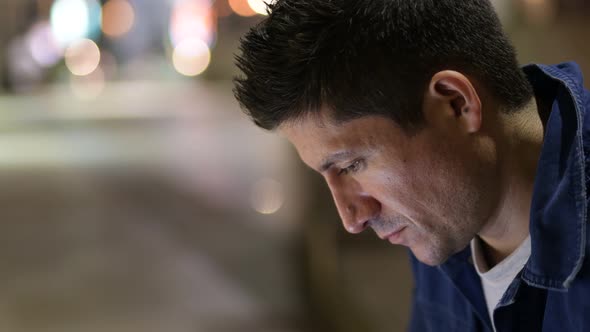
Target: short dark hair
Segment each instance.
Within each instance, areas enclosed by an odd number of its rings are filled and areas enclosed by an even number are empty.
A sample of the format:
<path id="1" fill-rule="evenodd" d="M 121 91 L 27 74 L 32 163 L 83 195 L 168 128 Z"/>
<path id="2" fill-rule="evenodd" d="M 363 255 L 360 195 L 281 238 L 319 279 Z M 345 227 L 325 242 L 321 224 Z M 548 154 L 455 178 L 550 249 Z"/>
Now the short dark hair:
<path id="1" fill-rule="evenodd" d="M 517 62 L 515 50 L 504 33 L 500 22 L 489 0 L 279 0 L 269 6 L 269 16 L 252 28 L 241 40 L 240 55 L 236 56 L 236 64 L 243 74 L 234 78 L 234 93 L 242 108 L 259 127 L 274 130 L 285 121 L 319 112 L 320 107 L 326 106 L 333 110 L 334 119 L 343 121 L 371 114 L 388 116 L 404 129 L 420 128 L 424 123 L 422 111 L 423 95 L 432 76 L 440 70 L 451 69 L 475 77 L 508 112 L 520 109 L 532 98 L 532 89 Z"/>

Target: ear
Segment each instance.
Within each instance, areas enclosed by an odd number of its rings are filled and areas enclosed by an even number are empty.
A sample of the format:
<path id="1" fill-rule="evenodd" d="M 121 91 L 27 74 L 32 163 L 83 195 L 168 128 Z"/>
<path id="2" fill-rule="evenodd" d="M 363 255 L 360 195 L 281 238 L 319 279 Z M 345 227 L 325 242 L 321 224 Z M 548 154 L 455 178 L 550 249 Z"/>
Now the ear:
<path id="1" fill-rule="evenodd" d="M 460 126 L 466 133 L 473 133 L 480 130 L 482 122 L 482 105 L 478 94 L 472 82 L 464 75 L 458 72 L 449 70 L 445 70 L 437 73 L 433 76 L 429 84 L 425 97 L 424 110 L 426 119 L 428 123 L 447 125 L 451 124 Z"/>

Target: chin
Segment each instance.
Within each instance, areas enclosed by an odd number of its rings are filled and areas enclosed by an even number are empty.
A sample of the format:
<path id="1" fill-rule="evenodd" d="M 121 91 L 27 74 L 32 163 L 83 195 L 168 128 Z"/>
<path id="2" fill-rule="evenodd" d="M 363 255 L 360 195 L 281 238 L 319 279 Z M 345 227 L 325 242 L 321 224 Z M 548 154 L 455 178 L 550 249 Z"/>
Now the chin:
<path id="1" fill-rule="evenodd" d="M 427 265 L 434 267 L 442 264 L 446 262 L 451 255 L 450 254 L 446 254 L 441 250 L 437 250 L 433 248 L 416 248 L 418 249 L 410 248 L 415 257 L 421 262 Z"/>

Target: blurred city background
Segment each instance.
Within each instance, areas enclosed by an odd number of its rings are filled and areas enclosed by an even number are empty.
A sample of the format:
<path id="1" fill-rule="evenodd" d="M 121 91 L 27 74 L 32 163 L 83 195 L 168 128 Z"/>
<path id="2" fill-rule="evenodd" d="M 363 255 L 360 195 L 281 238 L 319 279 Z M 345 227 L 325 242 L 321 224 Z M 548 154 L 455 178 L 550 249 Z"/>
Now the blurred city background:
<path id="1" fill-rule="evenodd" d="M 407 323 L 412 283 L 405 249 L 382 243 L 371 233 L 353 237 L 343 232 L 327 189 L 320 178 L 302 166 L 291 147 L 283 139 L 255 128 L 240 111 L 232 95 L 233 58 L 241 35 L 265 16 L 265 2 L 256 0 L 0 0 L 0 244 L 0 332 L 97 332 L 284 332 L 370 332 L 403 331 Z M 521 62 L 554 63 L 575 59 L 590 76 L 590 4 L 583 0 L 495 0 L 494 4 L 519 52 Z"/>

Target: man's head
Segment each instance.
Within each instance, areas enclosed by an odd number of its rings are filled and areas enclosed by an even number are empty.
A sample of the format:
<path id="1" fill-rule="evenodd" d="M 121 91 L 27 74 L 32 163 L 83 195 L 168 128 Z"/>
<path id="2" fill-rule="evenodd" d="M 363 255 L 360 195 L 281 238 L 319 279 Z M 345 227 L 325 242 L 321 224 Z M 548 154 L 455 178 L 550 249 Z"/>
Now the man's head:
<path id="1" fill-rule="evenodd" d="M 235 93 L 243 108 L 258 126 L 282 132 L 295 146 L 304 162 L 322 174 L 327 180 L 345 227 L 354 234 L 370 226 L 381 237 L 409 246 L 420 260 L 433 265 L 441 263 L 453 253 L 463 248 L 484 225 L 498 203 L 498 188 L 493 182 L 499 171 L 496 138 L 498 130 L 493 121 L 500 109 L 507 114 L 523 108 L 532 98 L 531 88 L 518 67 L 514 50 L 503 33 L 496 15 L 488 0 L 334 0 L 280 0 L 271 6 L 269 17 L 252 29 L 243 39 L 237 63 L 244 75 L 235 80 Z M 482 121 L 484 112 L 488 120 Z"/>

